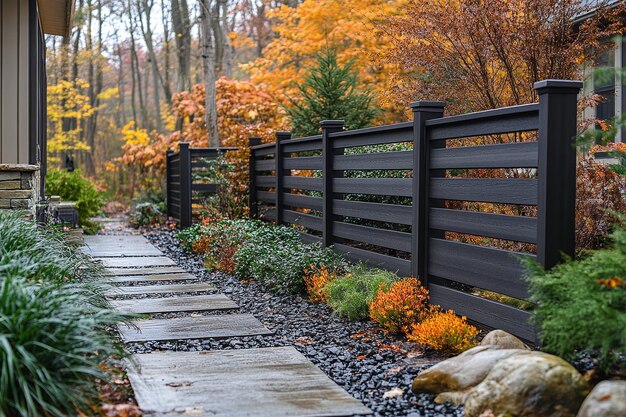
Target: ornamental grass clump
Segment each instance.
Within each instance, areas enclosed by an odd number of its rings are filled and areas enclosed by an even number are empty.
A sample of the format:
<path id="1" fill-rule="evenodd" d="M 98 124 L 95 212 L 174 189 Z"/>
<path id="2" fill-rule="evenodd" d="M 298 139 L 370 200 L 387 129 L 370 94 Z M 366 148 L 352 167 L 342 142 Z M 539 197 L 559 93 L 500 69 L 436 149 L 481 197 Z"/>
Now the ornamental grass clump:
<path id="1" fill-rule="evenodd" d="M 425 318 L 428 312 L 428 290 L 415 278 L 405 278 L 393 283 L 389 286 L 381 285 L 375 297 L 369 305 L 370 317 L 388 331 L 392 333 L 401 333 L 406 331 L 409 327 Z"/>
<path id="2" fill-rule="evenodd" d="M 376 295 L 380 288 L 388 288 L 398 277 L 394 274 L 385 270 L 369 268 L 363 264 L 359 264 L 350 267 L 345 275 L 338 277 L 327 284 L 328 299 L 328 303 L 336 315 L 353 321 L 360 320 L 366 320 L 369 316 L 369 305 Z"/>
<path id="3" fill-rule="evenodd" d="M 105 378 L 98 367 L 103 360 L 113 354 L 121 355 L 121 351 L 105 330 L 130 317 L 112 312 L 102 294 L 106 289 L 98 282 L 100 270 L 87 256 L 72 248 L 65 246 L 61 240 L 14 214 L 0 213 L 0 416 L 48 416 L 57 417 L 92 412 L 90 408 L 95 402 L 95 378 Z"/>
<path id="4" fill-rule="evenodd" d="M 413 324 L 408 330 L 407 336 L 408 340 L 447 354 L 458 354 L 477 345 L 476 338 L 478 334 L 478 329 L 467 323 L 466 317 L 458 317 L 452 310 L 442 311 L 438 308 L 433 308 L 431 314 L 421 322 Z"/>
<path id="5" fill-rule="evenodd" d="M 615 363 L 619 355 L 626 353 L 626 263 L 626 229 L 622 225 L 611 234 L 613 245 L 609 248 L 589 252 L 586 256 L 578 260 L 570 260 L 547 271 L 543 270 L 538 264 L 526 261 L 530 279 L 531 299 L 536 305 L 533 315 L 533 321 L 537 324 L 543 349 L 571 360 L 580 349 L 595 352 L 599 355 L 601 369 L 607 370 Z"/>

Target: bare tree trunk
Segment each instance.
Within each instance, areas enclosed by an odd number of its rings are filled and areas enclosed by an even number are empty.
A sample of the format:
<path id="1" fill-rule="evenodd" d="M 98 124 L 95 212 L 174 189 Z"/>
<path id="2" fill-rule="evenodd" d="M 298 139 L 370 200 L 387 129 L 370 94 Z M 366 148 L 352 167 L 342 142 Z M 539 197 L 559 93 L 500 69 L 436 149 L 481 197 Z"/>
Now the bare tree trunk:
<path id="1" fill-rule="evenodd" d="M 178 91 L 191 91 L 190 67 L 191 47 L 191 35 L 190 31 L 191 27 L 187 0 L 172 0 L 172 22 L 177 46 L 178 60 Z"/>
<path id="2" fill-rule="evenodd" d="M 217 147 L 220 145 L 217 121 L 216 100 L 215 48 L 212 34 L 211 17 L 211 0 L 201 0 L 200 5 L 201 9 L 201 13 L 200 17 L 202 30 L 202 48 L 203 66 L 205 78 L 205 122 L 208 133 L 208 147 Z"/>
<path id="3" fill-rule="evenodd" d="M 163 48 L 163 56 L 164 78 L 163 85 L 166 101 L 170 107 L 172 103 L 172 91 L 170 73 L 170 41 L 170 29 L 169 22 L 167 17 L 166 8 L 166 4 L 165 0 L 161 0 L 162 15 L 164 43 Z M 170 4 L 170 14 L 171 12 L 171 2 Z"/>
<path id="4" fill-rule="evenodd" d="M 135 37 L 136 23 L 132 14 L 132 5 L 129 0 L 128 9 L 130 26 L 131 52 L 131 70 L 133 71 L 135 80 L 134 85 L 137 91 L 137 96 L 139 103 L 139 108 L 142 120 L 142 127 L 151 130 L 151 124 L 148 115 L 144 99 L 144 96 L 140 66 Z"/>

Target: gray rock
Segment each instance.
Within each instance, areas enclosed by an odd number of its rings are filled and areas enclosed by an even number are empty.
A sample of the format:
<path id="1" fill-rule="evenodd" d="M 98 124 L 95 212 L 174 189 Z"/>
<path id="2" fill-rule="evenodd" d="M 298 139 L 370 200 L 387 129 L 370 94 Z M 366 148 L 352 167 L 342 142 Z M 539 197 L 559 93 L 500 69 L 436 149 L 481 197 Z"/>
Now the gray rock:
<path id="1" fill-rule="evenodd" d="M 622 417 L 626 416 L 626 381 L 603 381 L 594 388 L 584 401 L 576 417 Z"/>
<path id="2" fill-rule="evenodd" d="M 531 349 L 518 338 L 514 336 L 509 333 L 502 330 L 497 329 L 489 332 L 483 339 L 479 345 L 486 346 L 496 346 L 502 349 L 524 349 L 529 350 Z"/>
<path id="3" fill-rule="evenodd" d="M 521 353 L 529 353 L 525 350 L 513 349 L 502 349 L 492 346 L 478 346 L 464 352 L 457 356 L 441 362 L 419 373 L 413 382 L 412 387 L 413 392 L 417 394 L 424 393 L 437 394 L 454 391 L 464 391 L 475 386 L 484 380 L 496 363 L 502 360 Z M 458 403 L 462 398 L 453 401 Z"/>
<path id="4" fill-rule="evenodd" d="M 574 417 L 588 392 L 588 385 L 579 372 L 567 362 L 558 357 L 540 352 L 521 351 L 523 354 L 517 354 L 496 363 L 485 379 L 468 393 L 465 404 L 465 417 L 479 417 L 484 411 L 491 410 L 495 416 L 508 413 L 517 417 Z"/>

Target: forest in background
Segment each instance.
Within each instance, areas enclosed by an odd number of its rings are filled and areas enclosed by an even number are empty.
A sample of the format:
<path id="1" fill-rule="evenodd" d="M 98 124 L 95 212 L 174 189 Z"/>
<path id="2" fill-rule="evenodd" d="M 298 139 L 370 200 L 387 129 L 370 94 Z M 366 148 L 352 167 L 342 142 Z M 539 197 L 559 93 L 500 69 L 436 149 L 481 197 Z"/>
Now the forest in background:
<path id="1" fill-rule="evenodd" d="M 316 54 L 333 49 L 339 64 L 350 68 L 355 89 L 371 97 L 370 106 L 379 109 L 370 124 L 406 121 L 410 115 L 406 104 L 415 99 L 445 100 L 447 114 L 451 114 L 536 101 L 533 82 L 545 78 L 582 78 L 582 62 L 594 60 L 591 50 L 601 51 L 600 40 L 623 32 L 623 19 L 615 19 L 621 11 L 604 13 L 602 26 L 595 18 L 573 29 L 574 19 L 598 6 L 585 1 L 533 0 L 470 1 L 360 0 L 77 0 L 74 27 L 69 38 L 47 38 L 48 96 L 48 150 L 51 170 L 61 168 L 69 155 L 79 170 L 94 181 L 112 198 L 127 201 L 162 189 L 165 150 L 176 148 L 179 141 L 189 141 L 194 146 L 233 146 L 242 149 L 234 159 L 245 162 L 248 137 L 257 135 L 270 142 L 276 130 L 292 130 L 286 109 L 301 101 L 301 86 L 316 64 Z"/>

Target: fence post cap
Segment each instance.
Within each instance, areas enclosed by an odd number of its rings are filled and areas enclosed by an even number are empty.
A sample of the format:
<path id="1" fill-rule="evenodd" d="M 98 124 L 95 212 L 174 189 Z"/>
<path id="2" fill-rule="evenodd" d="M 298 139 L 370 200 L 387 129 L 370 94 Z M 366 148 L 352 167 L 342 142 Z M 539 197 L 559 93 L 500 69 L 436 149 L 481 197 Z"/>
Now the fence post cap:
<path id="1" fill-rule="evenodd" d="M 190 143 L 188 142 L 180 142 L 179 145 L 181 148 L 184 147 L 189 147 L 190 145 Z"/>
<path id="2" fill-rule="evenodd" d="M 261 137 L 249 137 L 249 146 L 256 146 L 261 144 Z"/>
<path id="3" fill-rule="evenodd" d="M 550 89 L 557 89 L 560 91 L 565 92 L 578 93 L 583 86 L 583 82 L 576 80 L 545 79 L 534 83 L 534 89 L 540 94 L 547 92 Z"/>
<path id="4" fill-rule="evenodd" d="M 323 128 L 340 126 L 344 126 L 345 122 L 344 120 L 323 120 L 320 122 L 320 126 Z"/>
<path id="5" fill-rule="evenodd" d="M 277 132 L 276 131 L 275 136 L 277 140 L 278 141 L 291 139 L 292 135 L 292 133 L 290 132 Z"/>
<path id="6" fill-rule="evenodd" d="M 421 111 L 425 110 L 430 109 L 437 111 L 442 110 L 445 106 L 445 102 L 437 101 L 419 100 L 410 103 L 409 106 L 415 111 Z"/>

